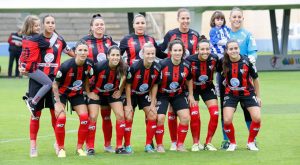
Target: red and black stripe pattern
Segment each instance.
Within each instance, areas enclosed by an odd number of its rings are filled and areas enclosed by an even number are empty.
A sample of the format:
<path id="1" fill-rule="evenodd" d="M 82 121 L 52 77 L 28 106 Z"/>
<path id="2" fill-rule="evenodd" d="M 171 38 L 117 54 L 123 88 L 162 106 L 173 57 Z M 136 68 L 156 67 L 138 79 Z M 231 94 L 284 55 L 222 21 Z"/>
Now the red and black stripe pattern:
<path id="1" fill-rule="evenodd" d="M 256 79 L 258 76 L 256 68 L 252 63 L 250 63 L 248 58 L 241 55 L 241 59 L 237 62 L 229 62 L 229 70 L 227 74 L 225 75 L 226 79 L 226 85 L 225 94 L 232 94 L 235 96 L 249 96 L 251 92 L 254 92 L 254 88 L 252 83 L 252 79 Z"/>
<path id="2" fill-rule="evenodd" d="M 159 46 L 162 51 L 164 51 L 167 49 L 169 42 L 170 42 L 176 38 L 180 38 L 183 42 L 186 50 L 189 50 L 187 51 L 186 51 L 186 55 L 191 55 L 196 53 L 198 40 L 199 40 L 199 33 L 192 29 L 188 29 L 190 30 L 186 33 L 183 33 L 179 31 L 179 28 L 175 28 L 177 29 L 170 30 L 164 37 L 164 41 Z"/>
<path id="3" fill-rule="evenodd" d="M 164 58 L 164 57 L 157 45 L 155 40 L 154 38 L 147 35 L 140 35 L 133 34 L 125 36 L 120 42 L 121 55 L 122 53 L 123 55 L 126 50 L 127 56 L 127 64 L 131 66 L 134 62 L 140 59 L 140 52 L 143 47 L 145 43 L 150 42 L 153 44 L 156 49 L 156 56 L 160 58 Z"/>
<path id="4" fill-rule="evenodd" d="M 158 83 L 159 76 L 160 72 L 160 66 L 158 63 L 154 62 L 152 63 L 151 67 L 147 69 L 144 65 L 143 60 L 139 60 L 132 65 L 127 73 L 126 83 L 131 84 L 132 84 L 131 89 L 132 94 L 142 95 L 149 92 L 153 85 Z"/>
<path id="5" fill-rule="evenodd" d="M 69 96 L 67 97 L 72 97 L 78 95 L 78 94 L 82 94 L 85 81 L 90 77 L 93 75 L 93 62 L 89 60 L 86 60 L 83 66 L 78 66 L 75 62 L 75 58 L 71 58 L 63 63 L 60 68 L 56 76 L 55 81 L 59 83 L 59 94 Z"/>
<path id="6" fill-rule="evenodd" d="M 94 86 L 92 87 L 92 91 L 96 93 L 96 94 L 108 96 L 112 94 L 115 91 L 119 90 L 120 81 L 121 79 L 120 75 L 117 75 L 115 70 L 110 69 L 108 60 L 104 60 L 96 64 L 94 68 L 95 73 L 94 74 Z"/>
<path id="7" fill-rule="evenodd" d="M 159 84 L 158 91 L 161 94 L 166 95 L 170 97 L 173 97 L 177 95 L 182 93 L 184 88 L 185 88 L 185 84 L 186 80 L 190 80 L 192 77 L 191 78 L 190 64 L 188 61 L 184 60 L 178 65 L 174 65 L 169 57 L 165 59 L 160 62 L 161 68 Z"/>
<path id="8" fill-rule="evenodd" d="M 20 65 L 21 65 L 27 70 L 25 71 L 31 72 L 35 71 L 37 67 L 37 63 L 41 60 L 40 53 L 40 49 L 45 49 L 49 47 L 50 45 L 50 43 L 44 39 L 42 35 L 38 34 L 34 34 L 34 35 L 27 36 L 23 36 L 22 45 L 22 52 L 19 59 Z"/>
<path id="9" fill-rule="evenodd" d="M 110 36 L 105 35 L 100 39 L 96 38 L 92 35 L 88 35 L 84 37 L 83 36 L 82 40 L 85 40 L 87 43 L 89 47 L 89 53 L 88 58 L 92 59 L 95 63 L 99 62 L 106 59 L 106 55 L 109 47 L 113 45 L 117 45 Z"/>
<path id="10" fill-rule="evenodd" d="M 193 89 L 199 91 L 199 90 L 203 90 L 212 85 L 213 85 L 213 79 L 214 73 L 219 62 L 218 58 L 216 55 L 210 54 L 207 59 L 208 60 L 202 61 L 200 61 L 199 57 L 198 59 L 198 54 L 196 54 L 188 57 L 185 59 L 191 63 L 191 72 L 193 80 Z"/>
<path id="11" fill-rule="evenodd" d="M 56 72 L 57 73 L 60 66 L 61 56 L 62 52 L 66 47 L 67 45 L 63 38 L 60 36 L 59 36 L 54 45 L 50 48 L 41 50 L 40 52 L 41 60 L 38 64 L 38 68 L 43 71 L 43 72 L 49 76 L 56 76 Z M 47 38 L 46 38 L 43 36 L 44 39 L 48 41 L 51 39 Z"/>

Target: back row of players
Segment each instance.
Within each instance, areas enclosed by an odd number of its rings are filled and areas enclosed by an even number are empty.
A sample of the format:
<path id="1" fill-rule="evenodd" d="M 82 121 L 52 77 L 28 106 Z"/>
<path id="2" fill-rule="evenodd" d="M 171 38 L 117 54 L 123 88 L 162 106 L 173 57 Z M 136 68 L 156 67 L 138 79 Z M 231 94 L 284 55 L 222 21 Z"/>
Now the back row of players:
<path id="1" fill-rule="evenodd" d="M 136 33 L 125 36 L 118 47 L 111 37 L 105 34 L 105 23 L 100 14 L 94 15 L 90 24 L 90 34 L 82 38 L 75 46 L 75 51 L 69 49 L 62 37 L 55 32 L 55 18 L 47 14 L 43 19 L 44 32 L 40 34 L 40 22 L 36 16 L 28 16 L 24 22 L 23 33 L 27 36 L 23 37 L 23 48 L 20 60 L 20 71 L 30 77 L 28 96 L 24 98 L 32 116 L 30 122 L 30 138 L 31 142 L 30 157 L 38 156 L 36 141 L 41 110 L 46 107 L 50 108 L 52 119 L 52 124 L 56 137 L 55 149 L 58 157 L 66 157 L 64 146 L 66 114 L 65 107 L 67 100 L 71 103 L 72 109 L 78 114 L 80 122 L 78 131 L 77 152 L 79 156 L 95 155 L 94 145 L 97 119 L 100 109 L 102 120 L 102 128 L 104 136 L 104 151 L 113 152 L 119 154 L 133 153 L 130 140 L 134 110 L 137 106 L 145 112 L 146 120 L 146 137 L 145 152 L 155 152 L 151 143 L 155 135 L 157 145 L 156 152 L 165 152 L 163 141 L 165 116 L 168 110 L 168 123 L 172 142 L 170 150 L 186 151 L 183 144 L 190 124 L 193 140 L 192 152 L 204 149 L 213 151 L 217 150 L 211 143 L 214 134 L 218 124 L 218 110 L 217 93 L 213 81 L 214 72 L 223 73 L 218 79 L 221 97 L 222 126 L 224 126 L 224 141 L 222 147 L 234 152 L 236 145 L 232 122 L 233 114 L 239 101 L 244 109 L 246 122 L 249 127 L 249 135 L 247 148 L 251 150 L 258 150 L 254 140 L 260 127 L 260 99 L 258 78 L 255 66 L 256 52 L 255 41 L 249 32 L 242 28 L 243 14 L 240 9 L 234 8 L 230 13 L 231 29 L 226 26 L 223 13 L 217 11 L 212 15 L 211 24 L 210 41 L 201 36 L 195 31 L 189 28 L 190 20 L 190 14 L 188 10 L 183 8 L 178 10 L 177 19 L 179 23 L 179 28 L 171 30 L 166 34 L 162 43 L 158 46 L 154 38 L 145 34 L 146 22 L 144 15 L 138 15 L 134 17 L 133 26 Z M 210 118 L 206 140 L 203 147 L 200 143 L 200 117 L 198 104 L 199 94 L 208 107 Z M 112 127 L 110 116 L 112 109 L 116 116 L 116 149 L 111 147 Z M 60 67 L 60 58 L 63 51 L 73 57 L 65 62 Z M 127 62 L 121 59 L 125 51 L 127 55 Z M 155 62 L 155 58 L 164 59 L 159 62 Z M 82 148 L 85 142 L 87 151 Z M 126 92 L 126 99 L 121 95 Z M 49 91 L 52 85 L 53 93 Z M 180 121 L 177 125 L 177 115 Z"/>

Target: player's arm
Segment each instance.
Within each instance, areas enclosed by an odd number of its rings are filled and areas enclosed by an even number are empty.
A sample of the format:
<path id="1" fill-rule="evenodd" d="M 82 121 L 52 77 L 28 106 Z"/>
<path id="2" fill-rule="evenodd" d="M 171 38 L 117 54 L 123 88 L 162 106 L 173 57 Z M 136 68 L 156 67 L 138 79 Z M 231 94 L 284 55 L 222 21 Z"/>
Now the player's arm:
<path id="1" fill-rule="evenodd" d="M 259 78 L 257 78 L 253 80 L 254 88 L 255 88 L 256 98 L 260 106 L 261 106 L 262 103 L 260 95 L 260 91 Z"/>

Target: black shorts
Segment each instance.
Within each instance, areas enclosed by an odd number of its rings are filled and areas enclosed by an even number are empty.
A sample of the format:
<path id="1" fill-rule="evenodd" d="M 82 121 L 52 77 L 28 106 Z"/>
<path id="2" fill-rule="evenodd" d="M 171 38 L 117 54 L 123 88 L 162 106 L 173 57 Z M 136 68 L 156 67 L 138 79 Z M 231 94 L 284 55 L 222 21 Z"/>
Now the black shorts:
<path id="1" fill-rule="evenodd" d="M 74 111 L 73 107 L 78 105 L 82 105 L 85 104 L 86 106 L 86 102 L 85 99 L 83 95 L 76 95 L 72 97 L 68 97 L 65 95 L 60 95 L 60 99 L 61 103 L 63 103 L 65 106 L 67 102 L 67 99 L 70 103 L 73 111 Z"/>
<path id="2" fill-rule="evenodd" d="M 131 101 L 133 103 L 131 103 L 134 110 L 138 105 L 139 110 L 143 110 L 143 108 L 151 105 L 151 99 L 149 95 L 149 93 L 145 93 L 147 94 L 139 95 L 134 95 L 136 94 L 131 95 Z M 125 98 L 125 101 L 124 106 L 128 105 L 127 104 L 127 100 Z"/>
<path id="3" fill-rule="evenodd" d="M 245 106 L 245 108 L 256 106 L 260 106 L 259 105 L 257 101 L 255 93 L 251 92 L 252 93 L 248 96 L 234 96 L 231 94 L 227 94 L 224 96 L 223 107 L 231 107 L 236 108 L 238 103 L 239 102 Z"/>
<path id="4" fill-rule="evenodd" d="M 103 106 L 109 106 L 110 103 L 119 102 L 124 103 L 125 99 L 123 94 L 120 98 L 116 99 L 111 96 L 112 95 L 108 96 L 101 95 L 99 96 L 100 98 L 100 105 Z"/>
<path id="5" fill-rule="evenodd" d="M 189 107 L 188 101 L 186 96 L 184 93 L 177 95 L 173 97 L 171 97 L 163 95 L 158 95 L 157 98 L 157 114 L 162 114 L 166 115 L 166 111 L 167 113 L 169 102 L 172 107 L 175 113 L 180 110 L 184 109 L 188 109 Z"/>
<path id="6" fill-rule="evenodd" d="M 217 94 L 216 96 L 215 88 L 212 86 L 209 87 L 203 90 L 194 90 L 193 93 L 195 100 L 198 101 L 200 100 L 199 96 L 199 94 L 204 102 L 209 100 L 216 99 L 217 99 Z"/>
<path id="7" fill-rule="evenodd" d="M 53 97 L 52 92 L 52 87 L 46 94 L 43 98 L 42 97 L 38 103 L 37 102 L 36 109 L 38 110 L 42 110 L 43 108 L 47 108 L 54 109 Z M 41 84 L 36 81 L 32 79 L 29 79 L 29 85 L 28 96 L 32 98 L 34 97 L 42 86 Z M 54 76 L 49 76 L 49 77 L 52 81 L 54 80 Z"/>
<path id="8" fill-rule="evenodd" d="M 100 105 L 100 100 L 96 100 L 86 97 L 85 96 L 86 102 L 87 105 L 91 104 L 95 104 Z"/>

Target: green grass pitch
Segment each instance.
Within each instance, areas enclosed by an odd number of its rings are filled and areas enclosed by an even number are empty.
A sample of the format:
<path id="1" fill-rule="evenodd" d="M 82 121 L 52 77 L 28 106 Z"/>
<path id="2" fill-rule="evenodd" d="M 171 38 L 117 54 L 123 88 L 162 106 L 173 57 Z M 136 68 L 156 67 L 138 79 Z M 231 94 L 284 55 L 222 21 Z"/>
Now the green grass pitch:
<path id="1" fill-rule="evenodd" d="M 75 153 L 75 149 L 77 137 L 78 119 L 76 114 L 71 115 L 67 114 L 66 132 L 66 145 L 67 157 L 64 159 L 58 159 L 54 153 L 53 144 L 55 139 L 48 110 L 44 109 L 41 119 L 40 129 L 38 136 L 38 150 L 39 156 L 36 158 L 29 158 L 29 114 L 21 98 L 27 88 L 28 83 L 28 79 L 0 79 L 0 165 L 35 164 L 44 165 L 53 164 L 57 165 L 62 164 L 70 164 L 74 165 L 79 164 L 96 164 L 101 165 L 106 164 L 113 165 L 111 164 L 123 165 L 128 164 L 132 165 L 161 164 L 165 165 L 169 164 L 173 165 L 178 164 L 182 165 L 187 164 L 259 164 L 300 164 L 300 131 L 299 127 L 300 123 L 300 71 L 296 72 L 265 72 L 259 73 L 261 85 L 262 106 L 262 127 L 257 139 L 260 150 L 259 152 L 251 152 L 246 149 L 246 145 L 248 134 L 241 110 L 239 107 L 234 118 L 238 148 L 235 152 L 227 152 L 220 150 L 216 152 L 209 152 L 207 151 L 180 153 L 168 151 L 163 154 L 156 153 L 148 154 L 144 152 L 145 131 L 144 116 L 143 112 L 137 110 L 134 119 L 132 138 L 132 145 L 135 152 L 130 156 L 103 153 L 103 136 L 101 128 L 101 116 L 98 120 L 96 139 L 96 156 L 92 157 L 78 157 Z M 201 133 L 201 142 L 203 143 L 206 136 L 209 117 L 207 109 L 201 101 L 200 105 L 201 123 L 202 121 Z M 212 142 L 215 146 L 219 147 L 222 139 L 220 123 Z M 167 123 L 165 123 L 166 132 L 164 138 L 164 143 L 167 150 L 170 146 L 170 142 L 167 127 Z M 185 144 L 189 150 L 193 142 L 189 131 Z M 115 139 L 113 134 L 113 146 L 115 143 Z M 115 120 L 113 116 L 113 125 L 115 125 Z M 4 58 L 0 58 L 1 63 Z"/>

